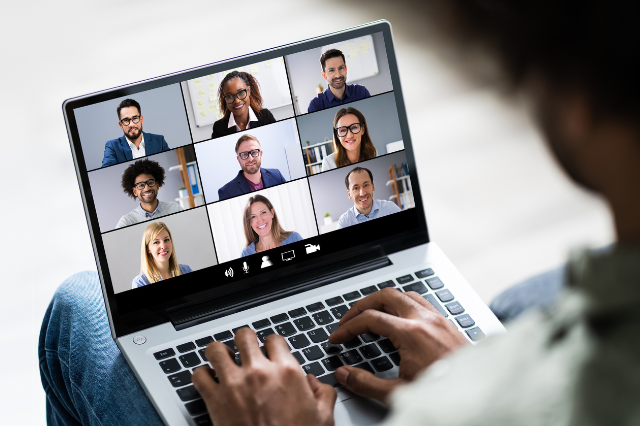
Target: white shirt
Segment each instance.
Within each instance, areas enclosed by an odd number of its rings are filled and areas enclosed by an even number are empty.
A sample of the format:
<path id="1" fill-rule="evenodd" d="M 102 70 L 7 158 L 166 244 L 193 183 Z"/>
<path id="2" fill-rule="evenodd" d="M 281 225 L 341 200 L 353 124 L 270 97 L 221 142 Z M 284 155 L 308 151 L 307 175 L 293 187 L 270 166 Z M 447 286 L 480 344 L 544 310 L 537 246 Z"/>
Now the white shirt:
<path id="1" fill-rule="evenodd" d="M 141 137 L 141 141 L 138 149 L 129 139 L 125 137 L 132 152 L 133 159 L 141 158 L 142 157 L 146 156 L 145 150 L 144 137 L 141 131 L 142 136 Z"/>
<path id="2" fill-rule="evenodd" d="M 247 123 L 246 129 L 250 129 L 250 123 L 251 121 L 255 121 L 257 122 L 258 120 L 253 110 L 249 106 L 249 120 Z M 233 113 L 230 113 L 228 128 L 235 126 L 237 131 L 242 131 L 237 125 L 235 121 L 235 119 Z"/>

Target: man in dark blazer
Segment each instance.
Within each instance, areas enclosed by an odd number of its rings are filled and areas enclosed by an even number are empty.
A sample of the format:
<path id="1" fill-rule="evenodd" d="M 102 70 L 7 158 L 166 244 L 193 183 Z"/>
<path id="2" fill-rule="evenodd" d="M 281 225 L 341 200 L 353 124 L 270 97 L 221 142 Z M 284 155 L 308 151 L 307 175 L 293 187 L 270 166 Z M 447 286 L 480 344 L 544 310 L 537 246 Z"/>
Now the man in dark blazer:
<path id="1" fill-rule="evenodd" d="M 105 150 L 101 168 L 104 167 L 127 161 L 162 152 L 170 149 L 163 136 L 142 132 L 143 119 L 139 103 L 132 99 L 124 99 L 117 108 L 117 112 L 119 119 L 118 124 L 125 134 L 117 139 L 109 140 L 105 145 Z"/>
<path id="2" fill-rule="evenodd" d="M 261 159 L 263 153 L 259 142 L 253 135 L 245 134 L 236 142 L 236 155 L 241 168 L 237 176 L 218 190 L 219 200 L 223 200 L 286 182 L 286 180 L 278 169 L 269 169 L 261 168 Z"/>

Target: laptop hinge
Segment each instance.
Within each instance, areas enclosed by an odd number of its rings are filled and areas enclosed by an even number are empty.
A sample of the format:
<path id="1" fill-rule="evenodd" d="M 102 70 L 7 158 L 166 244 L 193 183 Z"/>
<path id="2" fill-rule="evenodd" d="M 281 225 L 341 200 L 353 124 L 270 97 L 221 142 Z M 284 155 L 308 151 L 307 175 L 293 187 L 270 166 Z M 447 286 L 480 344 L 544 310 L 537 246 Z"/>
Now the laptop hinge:
<path id="1" fill-rule="evenodd" d="M 250 290 L 226 296 L 187 307 L 173 309 L 166 313 L 177 331 L 222 317 L 284 298 L 293 295 L 391 265 L 391 261 L 378 245 L 362 254 L 338 261 L 332 262 L 331 266 L 321 265 L 301 271 L 291 276 L 268 280 Z"/>

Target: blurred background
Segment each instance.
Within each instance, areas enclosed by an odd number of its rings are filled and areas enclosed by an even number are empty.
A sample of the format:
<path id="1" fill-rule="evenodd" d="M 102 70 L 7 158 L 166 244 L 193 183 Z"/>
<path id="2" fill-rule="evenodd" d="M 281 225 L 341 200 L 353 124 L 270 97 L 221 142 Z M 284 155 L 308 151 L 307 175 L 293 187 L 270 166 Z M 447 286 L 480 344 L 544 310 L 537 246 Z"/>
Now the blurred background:
<path id="1" fill-rule="evenodd" d="M 571 247 L 578 245 L 600 246 L 612 242 L 613 234 L 606 205 L 570 184 L 556 165 L 521 107 L 497 94 L 495 79 L 468 79 L 470 65 L 446 54 L 446 45 L 432 37 L 418 4 L 359 0 L 311 2 L 301 0 L 224 2 L 220 1 L 114 0 L 108 2 L 69 0 L 41 1 L 4 3 L 0 7 L 0 39 L 2 95 L 0 121 L 6 133 L 2 140 L 2 178 L 9 193 L 1 211 L 3 228 L 0 255 L 4 275 L 0 296 L 0 376 L 5 384 L 0 389 L 0 425 L 45 425 L 45 399 L 37 367 L 37 339 L 43 315 L 56 288 L 69 274 L 96 268 L 60 105 L 65 99 L 312 37 L 380 19 L 390 20 L 394 30 L 395 46 L 415 150 L 420 167 L 418 171 L 432 239 L 438 243 L 487 304 L 502 290 L 521 280 L 562 263 Z"/>

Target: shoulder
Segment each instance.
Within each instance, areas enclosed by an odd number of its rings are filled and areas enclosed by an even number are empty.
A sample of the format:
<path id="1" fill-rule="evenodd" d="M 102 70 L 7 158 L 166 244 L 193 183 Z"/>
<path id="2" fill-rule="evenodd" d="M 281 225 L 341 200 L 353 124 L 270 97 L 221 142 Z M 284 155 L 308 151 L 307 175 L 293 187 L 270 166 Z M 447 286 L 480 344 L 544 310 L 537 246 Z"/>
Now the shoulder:
<path id="1" fill-rule="evenodd" d="M 346 212 L 341 215 L 340 216 L 338 220 L 338 227 L 344 227 L 348 226 L 349 222 L 349 217 L 351 213 L 351 208 L 349 208 Z"/>
<path id="2" fill-rule="evenodd" d="M 105 144 L 106 147 L 114 148 L 120 144 L 122 136 L 121 138 L 118 138 L 107 141 Z"/>
<path id="3" fill-rule="evenodd" d="M 132 288 L 137 288 L 145 286 L 149 284 L 150 284 L 147 278 L 144 274 L 140 274 L 133 279 L 132 284 Z"/>
<path id="4" fill-rule="evenodd" d="M 144 138 L 149 140 L 164 139 L 164 136 L 162 135 L 154 134 L 143 132 L 143 136 Z"/>
<path id="5" fill-rule="evenodd" d="M 303 240 L 302 236 L 298 233 L 295 231 L 294 231 L 282 242 L 286 244 L 296 242 Z"/>
<path id="6" fill-rule="evenodd" d="M 241 257 L 244 257 L 256 253 L 255 247 L 255 243 L 252 242 L 246 247 L 242 250 Z"/>
<path id="7" fill-rule="evenodd" d="M 132 211 L 122 216 L 118 222 L 115 228 L 119 228 L 134 224 L 140 222 L 141 217 L 138 212 L 136 208 L 135 207 Z"/>
<path id="8" fill-rule="evenodd" d="M 214 122 L 213 126 L 213 130 L 212 137 L 218 137 L 226 135 L 228 131 L 229 117 L 223 117 L 223 118 Z"/>
<path id="9" fill-rule="evenodd" d="M 335 162 L 336 153 L 332 153 L 324 158 L 322 162 L 322 171 L 326 171 L 328 170 L 335 169 L 336 167 L 336 160 Z"/>
<path id="10" fill-rule="evenodd" d="M 189 273 L 194 271 L 187 265 L 183 264 L 179 264 L 180 269 L 183 274 Z"/>
<path id="11" fill-rule="evenodd" d="M 265 168 L 262 170 L 274 176 L 283 178 L 283 177 L 279 169 L 269 169 Z"/>
<path id="12" fill-rule="evenodd" d="M 367 90 L 365 86 L 358 84 L 352 84 L 351 87 L 352 90 L 359 94 L 363 94 L 366 96 L 370 96 L 370 94 L 368 90 Z"/>
<path id="13" fill-rule="evenodd" d="M 324 92 L 322 92 L 312 99 L 309 104 L 308 109 L 308 113 L 314 112 L 322 108 L 321 97 L 322 97 Z"/>
<path id="14" fill-rule="evenodd" d="M 383 200 L 376 200 L 379 204 L 380 208 L 386 210 L 386 211 L 397 212 L 401 211 L 400 207 L 397 206 L 397 204 L 391 201 Z"/>
<path id="15" fill-rule="evenodd" d="M 264 108 L 258 113 L 256 113 L 256 115 L 260 123 L 265 123 L 267 124 L 272 123 L 276 121 L 274 116 L 273 115 L 268 109 Z"/>
<path id="16" fill-rule="evenodd" d="M 170 201 L 172 202 L 159 201 L 159 202 L 164 213 L 169 213 L 181 211 L 184 209 L 176 202 Z"/>

